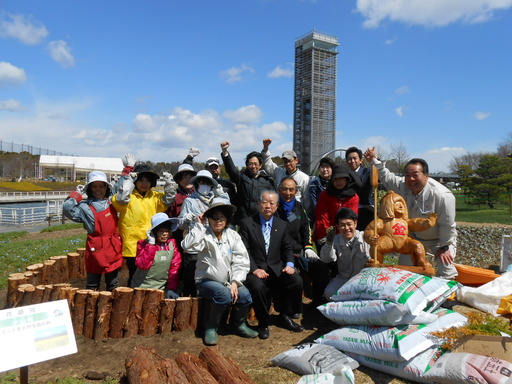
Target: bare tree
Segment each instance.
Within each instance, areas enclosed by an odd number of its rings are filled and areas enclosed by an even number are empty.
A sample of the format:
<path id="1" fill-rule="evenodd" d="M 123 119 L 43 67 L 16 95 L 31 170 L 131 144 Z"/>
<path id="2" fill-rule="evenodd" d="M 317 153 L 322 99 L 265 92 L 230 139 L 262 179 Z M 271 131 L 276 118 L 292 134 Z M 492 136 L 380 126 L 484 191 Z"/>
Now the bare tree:
<path id="1" fill-rule="evenodd" d="M 449 168 L 452 173 L 458 173 L 463 165 L 467 166 L 471 169 L 477 169 L 479 166 L 481 158 L 485 155 L 489 155 L 489 153 L 482 152 L 470 153 L 469 152 L 465 154 L 460 156 L 454 156 L 449 164 Z"/>
<path id="2" fill-rule="evenodd" d="M 497 149 L 497 156 L 502 158 L 509 157 L 512 155 L 512 132 L 509 132 L 505 140 L 501 143 L 499 145 Z"/>
<path id="3" fill-rule="evenodd" d="M 402 174 L 406 163 L 410 160 L 410 156 L 403 142 L 398 143 L 400 144 L 391 144 L 390 158 L 395 161 L 388 163 L 388 169 L 390 165 L 394 168 L 389 170 L 399 174 Z"/>

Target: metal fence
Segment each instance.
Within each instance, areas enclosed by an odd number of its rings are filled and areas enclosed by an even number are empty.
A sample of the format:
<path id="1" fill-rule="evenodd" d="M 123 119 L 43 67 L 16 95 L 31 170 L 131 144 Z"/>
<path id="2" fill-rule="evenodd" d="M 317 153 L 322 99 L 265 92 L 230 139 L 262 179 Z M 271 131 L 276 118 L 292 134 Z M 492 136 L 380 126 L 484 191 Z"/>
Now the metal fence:
<path id="1" fill-rule="evenodd" d="M 63 201 L 48 201 L 45 207 L 15 208 L 0 208 L 0 226 L 26 226 L 40 224 L 45 222 L 49 222 L 62 220 L 62 209 Z"/>
<path id="2" fill-rule="evenodd" d="M 53 150 L 42 148 L 34 147 L 30 145 L 24 144 L 20 144 L 12 142 L 7 142 L 1 139 L 0 140 L 0 151 L 7 152 L 14 152 L 19 153 L 24 152 L 28 152 L 33 155 L 43 155 L 66 156 L 74 156 L 69 154 Z"/>

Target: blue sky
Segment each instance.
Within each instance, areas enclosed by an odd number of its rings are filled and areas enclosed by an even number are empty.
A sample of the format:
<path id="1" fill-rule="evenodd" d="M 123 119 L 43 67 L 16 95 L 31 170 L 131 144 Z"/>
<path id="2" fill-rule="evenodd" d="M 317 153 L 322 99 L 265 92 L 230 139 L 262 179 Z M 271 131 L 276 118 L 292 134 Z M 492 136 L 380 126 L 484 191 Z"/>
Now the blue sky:
<path id="1" fill-rule="evenodd" d="M 410 155 L 427 159 L 433 172 L 447 170 L 450 159 L 468 152 L 495 151 L 512 130 L 512 0 L 277 0 L 97 1 L 77 2 L 60 0 L 44 1 L 0 0 L 0 139 L 83 156 L 120 157 L 129 151 L 142 160 L 178 161 L 184 158 L 192 145 L 201 149 L 198 162 L 220 153 L 220 141 L 228 140 L 236 163 L 242 166 L 245 153 L 261 149 L 262 138 L 272 137 L 271 153 L 275 155 L 292 146 L 294 40 L 314 30 L 334 35 L 339 38 L 337 105 L 337 148 L 378 146 L 384 151 L 402 143 Z"/>

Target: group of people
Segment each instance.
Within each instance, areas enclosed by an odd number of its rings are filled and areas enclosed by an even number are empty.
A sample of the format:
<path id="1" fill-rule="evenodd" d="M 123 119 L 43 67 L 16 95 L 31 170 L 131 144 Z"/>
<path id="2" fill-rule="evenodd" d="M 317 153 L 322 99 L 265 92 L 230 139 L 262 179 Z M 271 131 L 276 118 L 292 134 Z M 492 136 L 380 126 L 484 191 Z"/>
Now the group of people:
<path id="1" fill-rule="evenodd" d="M 364 241 L 363 231 L 373 219 L 374 204 L 370 182 L 370 168 L 362 165 L 364 157 L 370 165 L 376 165 L 382 187 L 402 193 L 411 217 L 425 217 L 434 212 L 439 217 L 434 227 L 426 231 L 408 234 L 417 238 L 435 258 L 439 275 L 448 278 L 457 276 L 452 262 L 456 252 L 455 201 L 449 190 L 428 176 L 428 165 L 423 159 L 413 159 L 405 166 L 405 177 L 394 176 L 378 158 L 374 147 L 364 152 L 354 146 L 346 150 L 345 163 L 337 164 L 329 156 L 320 160 L 318 176 L 311 178 L 298 168 L 299 160 L 295 152 L 290 149 L 282 153 L 282 167 L 275 164 L 269 152 L 271 139 L 263 139 L 263 150 L 250 152 L 245 159 L 245 168 L 238 170 L 228 151 L 230 142 L 221 142 L 221 158 L 207 158 L 205 169 L 196 171 L 192 163 L 200 150 L 192 148 L 174 176 L 163 173 L 163 191 L 153 190 L 160 176 L 144 163 L 137 163 L 133 155 L 125 155 L 122 176 L 114 186 L 109 183 L 104 173 L 96 171 L 89 174 L 86 186 L 70 193 L 63 206 L 64 215 L 74 221 L 82 222 L 88 234 L 86 250 L 87 289 L 99 289 L 101 275 L 105 275 L 106 288 L 112 290 L 119 285 L 118 273 L 124 259 L 129 273 L 128 286 L 164 289 L 168 298 L 200 295 L 208 302 L 204 328 L 204 343 L 211 346 L 218 343 L 217 329 L 227 308 L 231 305 L 230 325 L 233 332 L 243 337 L 268 339 L 271 305 L 279 313 L 278 324 L 294 332 L 302 332 L 304 328 L 293 319 L 301 318 L 303 291 L 318 305 L 328 299 L 349 279 L 362 269 L 370 257 L 370 244 Z M 246 317 L 252 305 L 258 322 L 256 331 L 246 325 Z M 230 180 L 219 177 L 221 162 Z M 377 237 L 369 241 L 376 245 Z"/>

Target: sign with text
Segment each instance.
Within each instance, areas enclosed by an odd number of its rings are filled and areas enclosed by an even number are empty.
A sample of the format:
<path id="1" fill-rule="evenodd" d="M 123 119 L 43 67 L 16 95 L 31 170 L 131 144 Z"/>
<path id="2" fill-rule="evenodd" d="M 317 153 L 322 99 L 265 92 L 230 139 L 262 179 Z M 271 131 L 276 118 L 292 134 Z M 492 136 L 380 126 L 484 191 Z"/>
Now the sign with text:
<path id="1" fill-rule="evenodd" d="M 60 300 L 51 302 L 1 310 L 0 315 L 0 372 L 48 360 L 78 352 L 67 300 Z"/>

